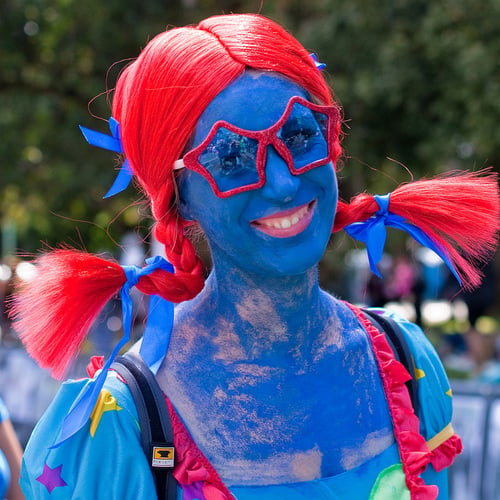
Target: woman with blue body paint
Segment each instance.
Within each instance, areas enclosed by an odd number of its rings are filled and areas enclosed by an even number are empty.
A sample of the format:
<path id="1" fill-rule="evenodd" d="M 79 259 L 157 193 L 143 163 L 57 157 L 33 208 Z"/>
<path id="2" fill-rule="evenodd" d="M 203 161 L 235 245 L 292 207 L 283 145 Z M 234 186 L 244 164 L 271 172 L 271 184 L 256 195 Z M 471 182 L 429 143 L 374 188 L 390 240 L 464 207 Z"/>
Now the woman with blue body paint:
<path id="1" fill-rule="evenodd" d="M 359 309 L 319 289 L 317 267 L 333 231 L 345 228 L 355 237 L 366 242 L 373 271 L 381 255 L 387 224 L 404 230 L 439 254 L 464 284 L 476 285 L 480 276 L 468 257 L 480 258 L 493 249 L 498 228 L 498 193 L 494 175 L 464 174 L 402 186 L 389 197 L 359 196 L 349 204 L 339 201 L 336 176 L 341 115 L 320 72 L 320 65 L 291 35 L 271 21 L 256 15 L 213 16 L 196 26 L 172 29 L 155 37 L 119 78 L 113 101 L 112 137 L 84 129 L 90 143 L 124 154 L 125 162 L 111 194 L 123 188 L 133 173 L 149 197 L 156 222 L 155 235 L 164 245 L 169 264 L 157 258 L 140 271 L 67 249 L 38 258 L 38 276 L 18 295 L 17 326 L 30 354 L 61 376 L 92 320 L 114 293 L 121 288 L 126 334 L 130 323 L 128 290 L 134 285 L 151 296 L 149 319 L 140 350 L 165 395 L 174 430 L 178 498 L 186 500 L 415 499 L 448 498 L 446 469 L 462 446 L 451 425 L 451 389 L 438 357 L 418 326 L 396 317 L 417 370 L 419 407 L 415 414 L 405 382 L 410 375 L 396 358 L 385 337 Z M 27 498 L 157 498 L 152 476 L 140 443 L 137 412 L 126 384 L 112 369 L 109 361 L 91 366 L 91 380 L 67 381 L 33 433 L 24 460 L 22 483 Z M 204 230 L 210 249 L 213 267 L 205 283 L 201 263 L 184 231 L 195 225 Z"/>

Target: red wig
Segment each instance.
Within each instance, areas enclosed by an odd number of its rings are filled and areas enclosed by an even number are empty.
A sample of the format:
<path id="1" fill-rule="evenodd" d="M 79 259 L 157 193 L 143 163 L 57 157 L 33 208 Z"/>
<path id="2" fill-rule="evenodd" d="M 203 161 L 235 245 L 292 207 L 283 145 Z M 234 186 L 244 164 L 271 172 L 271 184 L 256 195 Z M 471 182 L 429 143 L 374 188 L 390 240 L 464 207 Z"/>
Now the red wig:
<path id="1" fill-rule="evenodd" d="M 176 206 L 173 162 L 181 157 L 201 114 L 213 99 L 247 68 L 280 73 L 302 87 L 321 104 L 332 104 L 332 98 L 330 90 L 321 76 L 308 52 L 286 30 L 260 15 L 225 15 L 212 17 L 201 22 L 198 26 L 172 29 L 157 35 L 145 48 L 135 62 L 128 66 L 119 78 L 113 100 L 113 115 L 120 124 L 124 150 L 134 172 L 150 199 L 156 222 L 155 235 L 165 246 L 167 257 L 178 271 L 201 276 L 201 266 L 189 241 L 184 236 L 185 222 L 180 220 Z M 334 148 L 336 158 L 341 152 L 337 137 Z M 194 288 L 192 297 L 200 290 Z"/>
<path id="2" fill-rule="evenodd" d="M 173 163 L 181 156 L 201 114 L 212 99 L 247 69 L 278 72 L 303 88 L 320 104 L 332 104 L 331 92 L 309 54 L 294 37 L 276 23 L 259 15 L 234 15 L 212 16 L 196 26 L 171 29 L 159 34 L 149 42 L 137 59 L 124 70 L 118 80 L 113 99 L 113 117 L 119 121 L 124 152 L 133 171 L 150 200 L 155 221 L 155 236 L 165 247 L 167 258 L 175 266 L 175 275 L 160 270 L 140 279 L 137 286 L 142 292 L 158 294 L 171 301 L 178 302 L 192 298 L 203 288 L 202 265 L 184 231 L 186 225 L 177 212 Z M 16 328 L 30 353 L 42 366 L 52 369 L 54 374 L 61 376 L 83 340 L 92 322 L 112 295 L 124 284 L 125 276 L 120 267 L 113 263 L 81 252 L 62 250 L 45 255 L 38 260 L 38 274 L 19 295 L 13 309 Z M 340 153 L 338 136 L 333 147 L 335 160 Z M 92 271 L 86 272 L 86 262 Z"/>
<path id="3" fill-rule="evenodd" d="M 141 278 L 137 286 L 142 292 L 159 294 L 174 303 L 195 297 L 203 287 L 202 265 L 184 231 L 187 223 L 178 215 L 173 165 L 182 155 L 200 116 L 212 99 L 247 69 L 277 72 L 305 89 L 319 104 L 332 104 L 332 94 L 309 54 L 288 32 L 273 22 L 258 15 L 234 15 L 212 16 L 196 26 L 171 29 L 156 36 L 119 77 L 113 99 L 113 115 L 120 124 L 124 153 L 150 201 L 156 222 L 155 235 L 164 245 L 168 259 L 176 269 L 174 274 L 160 270 Z M 13 308 L 15 325 L 29 352 L 42 366 L 52 369 L 55 375 L 61 376 L 72 357 L 76 354 L 91 324 L 109 299 L 125 282 L 125 273 L 117 264 L 87 254 L 69 250 L 61 250 L 42 256 L 38 261 L 38 274 L 19 295 Z M 480 177 L 474 174 L 456 176 L 408 184 L 396 190 L 391 197 L 389 209 L 422 229 L 445 248 L 466 282 L 473 286 L 480 281 L 476 263 L 493 250 L 498 229 L 498 192 L 496 178 L 491 174 Z M 379 209 L 372 196 L 364 194 L 347 204 L 339 204 L 334 230 L 369 217 Z M 333 146 L 333 161 L 340 155 L 339 127 Z"/>

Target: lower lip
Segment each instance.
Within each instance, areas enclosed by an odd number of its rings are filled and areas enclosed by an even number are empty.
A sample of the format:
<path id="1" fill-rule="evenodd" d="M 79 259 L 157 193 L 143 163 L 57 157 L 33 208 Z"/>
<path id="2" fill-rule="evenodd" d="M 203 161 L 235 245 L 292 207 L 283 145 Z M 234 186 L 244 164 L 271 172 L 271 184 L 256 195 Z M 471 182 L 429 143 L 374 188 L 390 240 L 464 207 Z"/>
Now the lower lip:
<path id="1" fill-rule="evenodd" d="M 295 224 L 288 228 L 277 228 L 273 226 L 269 226 L 255 222 L 251 223 L 252 227 L 270 236 L 277 238 L 287 238 L 295 236 L 299 234 L 305 230 L 311 222 L 313 215 L 314 210 L 315 202 L 310 202 L 307 213 Z"/>

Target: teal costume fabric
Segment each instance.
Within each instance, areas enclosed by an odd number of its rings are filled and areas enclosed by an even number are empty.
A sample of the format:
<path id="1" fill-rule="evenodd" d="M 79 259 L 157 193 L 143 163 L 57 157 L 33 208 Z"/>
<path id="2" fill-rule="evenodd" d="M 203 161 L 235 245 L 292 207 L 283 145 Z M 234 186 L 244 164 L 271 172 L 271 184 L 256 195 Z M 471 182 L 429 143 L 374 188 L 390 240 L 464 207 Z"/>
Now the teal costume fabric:
<path id="1" fill-rule="evenodd" d="M 8 420 L 10 417 L 8 410 L 2 398 L 0 398 L 0 422 L 3 422 L 4 420 Z"/>
<path id="2" fill-rule="evenodd" d="M 116 401 L 104 409 L 94 437 L 90 433 L 90 424 L 57 448 L 48 448 L 57 440 L 62 421 L 86 384 L 88 380 L 69 381 L 63 384 L 59 392 L 36 427 L 24 453 L 21 475 L 21 486 L 27 498 L 59 500 L 72 498 L 87 499 L 132 500 L 157 498 L 152 477 L 145 456 L 141 447 L 137 415 L 130 393 L 124 384 L 118 380 L 114 373 L 110 373 L 106 382 L 106 387 L 113 395 L 108 399 Z"/>
<path id="3" fill-rule="evenodd" d="M 120 500 L 155 499 L 156 495 L 153 481 L 141 446 L 137 414 L 129 391 L 116 373 L 110 371 L 103 391 L 88 425 L 67 441 L 56 448 L 49 448 L 57 439 L 63 419 L 87 383 L 88 379 L 66 382 L 36 427 L 25 452 L 21 476 L 21 485 L 27 498 L 59 500 L 67 499 Z M 265 486 L 232 486 L 228 489 L 236 500 L 268 500 L 282 498 L 289 500 L 317 499 L 340 500 L 344 499 L 405 500 L 410 498 L 410 493 L 405 484 L 405 475 L 401 466 L 400 452 L 396 443 L 380 454 L 356 467 L 336 476 L 308 482 Z M 451 391 L 439 358 L 421 330 L 409 322 L 390 314 L 398 321 L 403 330 L 414 358 L 419 377 L 420 415 L 420 432 L 428 442 L 449 425 L 451 420 Z M 203 464 L 194 463 L 175 475 L 180 482 L 178 499 L 187 500 L 230 500 L 226 493 L 214 487 L 204 488 Z M 446 470 L 437 473 L 430 464 L 422 476 L 427 483 L 440 485 L 439 500 L 447 499 L 447 479 Z"/>
<path id="4" fill-rule="evenodd" d="M 434 348 L 417 325 L 408 321 L 389 311 L 384 311 L 385 315 L 391 317 L 397 321 L 401 327 L 414 361 L 417 372 L 419 398 L 421 409 L 419 416 L 421 433 L 427 441 L 437 434 L 451 421 L 452 409 L 452 396 L 449 382 L 440 360 Z"/>

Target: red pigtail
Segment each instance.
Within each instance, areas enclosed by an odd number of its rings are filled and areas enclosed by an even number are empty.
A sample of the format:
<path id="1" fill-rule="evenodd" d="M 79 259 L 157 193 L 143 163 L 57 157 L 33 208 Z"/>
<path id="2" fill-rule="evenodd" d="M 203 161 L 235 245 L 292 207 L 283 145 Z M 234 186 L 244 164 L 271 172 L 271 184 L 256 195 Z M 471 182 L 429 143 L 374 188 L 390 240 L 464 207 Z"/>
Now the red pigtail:
<path id="1" fill-rule="evenodd" d="M 91 326 L 105 305 L 126 281 L 124 270 L 118 264 L 87 253 L 66 249 L 60 249 L 41 256 L 35 260 L 37 272 L 34 278 L 25 283 L 21 283 L 12 305 L 11 314 L 14 319 L 14 327 L 25 346 L 28 353 L 43 367 L 51 370 L 54 377 L 62 378 L 72 359 L 76 356 L 83 341 Z"/>
<path id="2" fill-rule="evenodd" d="M 496 248 L 499 226 L 499 195 L 497 175 L 489 170 L 440 176 L 429 180 L 422 180 L 402 185 L 390 194 L 389 211 L 404 218 L 409 222 L 418 227 L 446 250 L 464 283 L 464 288 L 473 288 L 479 285 L 481 277 L 479 266 L 489 258 Z M 380 208 L 372 196 L 365 193 L 356 197 L 348 204 L 340 201 L 338 208 L 333 231 L 339 231 L 351 223 L 364 221 L 376 213 Z"/>

